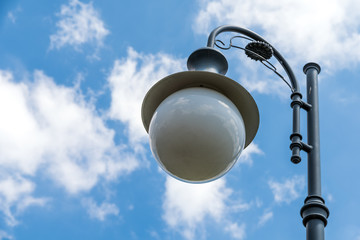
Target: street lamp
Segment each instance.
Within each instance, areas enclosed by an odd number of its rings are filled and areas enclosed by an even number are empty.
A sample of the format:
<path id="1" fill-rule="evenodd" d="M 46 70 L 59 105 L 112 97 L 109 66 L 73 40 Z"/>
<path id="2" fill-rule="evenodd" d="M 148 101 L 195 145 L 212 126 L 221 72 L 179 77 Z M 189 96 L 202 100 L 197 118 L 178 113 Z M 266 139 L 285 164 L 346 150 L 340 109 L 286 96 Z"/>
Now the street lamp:
<path id="1" fill-rule="evenodd" d="M 187 66 L 189 71 L 176 73 L 166 77 L 159 81 L 149 90 L 144 99 L 142 107 L 142 118 L 144 126 L 150 137 L 150 145 L 154 156 L 162 168 L 175 178 L 188 182 L 199 183 L 211 181 L 220 177 L 230 170 L 243 150 L 249 145 L 255 136 L 259 125 L 259 115 L 257 106 L 254 100 L 244 87 L 233 80 L 224 76 L 228 68 L 227 60 L 221 52 L 214 49 L 215 45 L 221 49 L 227 50 L 233 47 L 243 50 L 248 57 L 263 64 L 281 78 L 291 88 L 291 106 L 293 110 L 293 130 L 290 136 L 291 161 L 296 164 L 301 161 L 300 150 L 306 151 L 308 158 L 308 194 L 300 211 L 306 231 L 306 239 L 311 240 L 323 240 L 329 211 L 321 194 L 319 127 L 318 74 L 321 70 L 319 65 L 315 63 L 308 63 L 303 68 L 307 81 L 307 102 L 303 101 L 298 82 L 292 70 L 287 62 L 275 48 L 259 35 L 247 29 L 235 26 L 222 26 L 213 30 L 209 36 L 207 46 L 194 51 L 188 59 Z M 308 143 L 302 142 L 302 136 L 300 132 L 300 109 L 304 109 L 307 113 Z M 228 48 L 223 42 L 215 39 L 221 32 L 233 32 L 241 35 L 231 38 Z M 284 69 L 291 83 L 288 83 L 269 60 L 273 55 Z M 250 42 L 244 47 L 238 46 L 232 43 L 233 38 L 241 38 Z"/>

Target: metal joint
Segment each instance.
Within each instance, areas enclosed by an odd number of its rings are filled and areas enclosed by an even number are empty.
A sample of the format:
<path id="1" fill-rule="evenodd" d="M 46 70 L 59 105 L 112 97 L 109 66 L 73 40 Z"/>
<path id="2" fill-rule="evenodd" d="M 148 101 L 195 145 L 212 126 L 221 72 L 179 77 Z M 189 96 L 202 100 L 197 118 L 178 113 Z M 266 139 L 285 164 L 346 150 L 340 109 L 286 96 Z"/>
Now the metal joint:
<path id="1" fill-rule="evenodd" d="M 299 141 L 295 142 L 292 142 L 290 145 L 290 149 L 293 150 L 293 148 L 297 148 L 296 147 L 300 149 L 301 151 L 302 147 L 302 143 Z"/>
<path id="2" fill-rule="evenodd" d="M 297 147 L 301 150 L 303 150 L 308 153 L 312 151 L 311 150 L 314 148 L 312 146 L 305 143 L 301 141 L 294 141 L 296 142 L 292 142 L 290 145 L 290 149 L 293 150 L 293 148 Z"/>
<path id="3" fill-rule="evenodd" d="M 290 105 L 292 109 L 295 105 L 299 105 L 301 107 L 303 103 L 303 101 L 298 99 L 296 99 L 292 101 Z"/>
<path id="4" fill-rule="evenodd" d="M 300 107 L 301 108 L 307 111 L 310 111 L 312 107 L 312 105 L 307 103 L 307 102 L 302 101 L 301 98 L 297 97 L 298 98 L 294 98 L 294 101 L 293 99 L 290 105 L 292 109 L 295 105 L 299 105 Z"/>
<path id="5" fill-rule="evenodd" d="M 324 199 L 319 196 L 309 196 L 305 199 L 304 203 L 305 202 L 304 206 L 300 209 L 300 214 L 303 219 L 303 224 L 306 228 L 307 223 L 311 220 L 314 219 L 318 219 L 322 221 L 323 221 L 325 227 L 327 224 L 327 219 L 329 216 L 329 211 L 327 207 L 326 208 Z"/>
<path id="6" fill-rule="evenodd" d="M 296 97 L 300 97 L 298 98 L 302 99 L 302 94 L 301 93 L 296 91 L 297 92 L 293 92 L 290 97 L 292 99 L 296 99 Z"/>
<path id="7" fill-rule="evenodd" d="M 290 140 L 293 140 L 294 137 L 298 137 L 301 141 L 302 139 L 302 135 L 300 133 L 294 132 L 296 133 L 292 133 L 290 136 Z"/>
<path id="8" fill-rule="evenodd" d="M 306 102 L 302 101 L 302 102 L 300 106 L 302 108 L 307 111 L 310 111 L 312 107 L 312 105 Z"/>
<path id="9" fill-rule="evenodd" d="M 300 133 L 296 132 L 292 134 L 291 134 L 290 138 L 292 142 L 290 145 L 290 150 L 291 148 L 292 154 L 291 159 L 290 159 L 292 163 L 297 164 L 301 162 L 301 159 L 300 152 L 302 148 L 302 142 L 301 144 L 302 136 Z"/>
<path id="10" fill-rule="evenodd" d="M 313 147 L 301 141 L 302 139 L 302 135 L 299 133 L 294 133 L 290 135 L 290 138 L 292 142 L 290 145 L 290 149 L 292 150 L 291 162 L 292 162 L 295 164 L 297 164 L 301 162 L 300 151 L 303 150 L 308 153 L 312 151 Z"/>
<path id="11" fill-rule="evenodd" d="M 300 153 L 302 146 L 301 144 L 302 136 L 300 133 L 296 132 L 294 132 L 294 133 L 290 135 L 290 140 L 293 142 L 290 144 L 290 148 L 292 152 L 292 154 L 291 159 L 290 159 L 292 163 L 297 164 L 301 162 L 301 158 Z"/>
<path id="12" fill-rule="evenodd" d="M 313 147 L 312 146 L 307 144 L 303 142 L 301 142 L 302 148 L 301 146 L 302 150 L 303 150 L 308 153 L 310 153 L 312 151 Z"/>

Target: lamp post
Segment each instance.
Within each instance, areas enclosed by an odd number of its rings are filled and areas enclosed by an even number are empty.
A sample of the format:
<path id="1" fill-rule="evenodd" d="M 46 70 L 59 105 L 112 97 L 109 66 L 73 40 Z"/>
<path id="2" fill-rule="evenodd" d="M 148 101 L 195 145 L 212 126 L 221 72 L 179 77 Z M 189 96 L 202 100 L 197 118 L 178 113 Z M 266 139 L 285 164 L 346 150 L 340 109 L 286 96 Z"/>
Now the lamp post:
<path id="1" fill-rule="evenodd" d="M 291 106 L 293 110 L 293 130 L 290 136 L 291 161 L 296 164 L 301 161 L 300 151 L 305 151 L 308 156 L 308 195 L 300 212 L 306 231 L 306 240 L 323 240 L 329 212 L 321 195 L 320 155 L 319 126 L 318 75 L 321 70 L 319 65 L 315 63 L 309 63 L 304 66 L 303 70 L 306 75 L 307 85 L 307 102 L 303 101 L 298 82 L 288 63 L 276 49 L 259 35 L 247 29 L 235 26 L 220 26 L 212 31 L 208 39 L 207 47 L 196 50 L 189 56 L 187 64 L 189 71 L 177 73 L 166 77 L 159 81 L 149 90 L 144 99 L 142 107 L 142 118 L 145 129 L 149 132 L 151 149 L 156 159 L 164 170 L 174 177 L 187 182 L 198 183 L 211 181 L 220 177 L 230 170 L 243 150 L 250 144 L 257 132 L 259 123 L 259 115 L 257 106 L 254 100 L 244 87 L 233 80 L 224 76 L 228 68 L 227 60 L 222 53 L 214 48 L 216 46 L 225 50 L 232 48 L 242 49 L 248 57 L 263 64 L 281 78 L 291 88 Z M 300 109 L 307 111 L 307 127 L 308 143 L 303 143 L 300 131 Z M 222 32 L 231 32 L 241 34 L 232 38 L 228 47 L 222 42 L 215 39 Z M 290 84 L 269 61 L 273 55 L 287 73 Z M 232 43 L 233 38 L 241 38 L 250 42 L 244 47 L 238 46 Z"/>

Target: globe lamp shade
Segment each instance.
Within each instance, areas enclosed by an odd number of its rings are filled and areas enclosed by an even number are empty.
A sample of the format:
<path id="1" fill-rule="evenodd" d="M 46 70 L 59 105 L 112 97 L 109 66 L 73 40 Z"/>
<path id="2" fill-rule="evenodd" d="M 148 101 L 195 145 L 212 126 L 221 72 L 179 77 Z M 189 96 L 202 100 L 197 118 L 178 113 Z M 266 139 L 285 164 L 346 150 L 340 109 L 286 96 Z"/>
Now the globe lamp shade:
<path id="1" fill-rule="evenodd" d="M 145 96 L 142 107 L 142 120 L 150 138 L 150 147 L 155 158 L 163 169 L 173 177 L 187 182 L 198 183 L 211 181 L 220 177 L 230 170 L 245 147 L 249 145 L 255 136 L 259 125 L 259 116 L 256 104 L 250 94 L 238 83 L 220 74 L 203 71 L 190 71 L 178 73 L 165 77 L 154 85 Z"/>
<path id="2" fill-rule="evenodd" d="M 233 103 L 223 95 L 216 91 L 206 88 L 186 88 L 172 94 L 163 101 L 156 110 L 150 124 L 149 132 L 151 149 L 155 157 L 164 170 L 173 176 L 189 182 L 203 182 L 210 181 L 219 177 L 226 173 L 235 163 L 245 144 L 245 127 L 241 114 Z"/>

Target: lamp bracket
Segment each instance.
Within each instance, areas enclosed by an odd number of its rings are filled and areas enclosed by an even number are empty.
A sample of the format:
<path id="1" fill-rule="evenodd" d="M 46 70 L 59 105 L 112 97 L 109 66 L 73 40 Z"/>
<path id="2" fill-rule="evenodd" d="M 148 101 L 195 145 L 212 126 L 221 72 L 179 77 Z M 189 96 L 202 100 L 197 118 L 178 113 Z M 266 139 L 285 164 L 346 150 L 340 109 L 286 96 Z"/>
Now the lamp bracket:
<path id="1" fill-rule="evenodd" d="M 299 107 L 305 110 L 306 111 L 310 111 L 312 107 L 312 105 L 308 103 L 301 100 L 295 99 L 294 101 L 293 99 L 290 105 L 292 108 L 296 105 L 297 105 L 301 106 Z"/>

